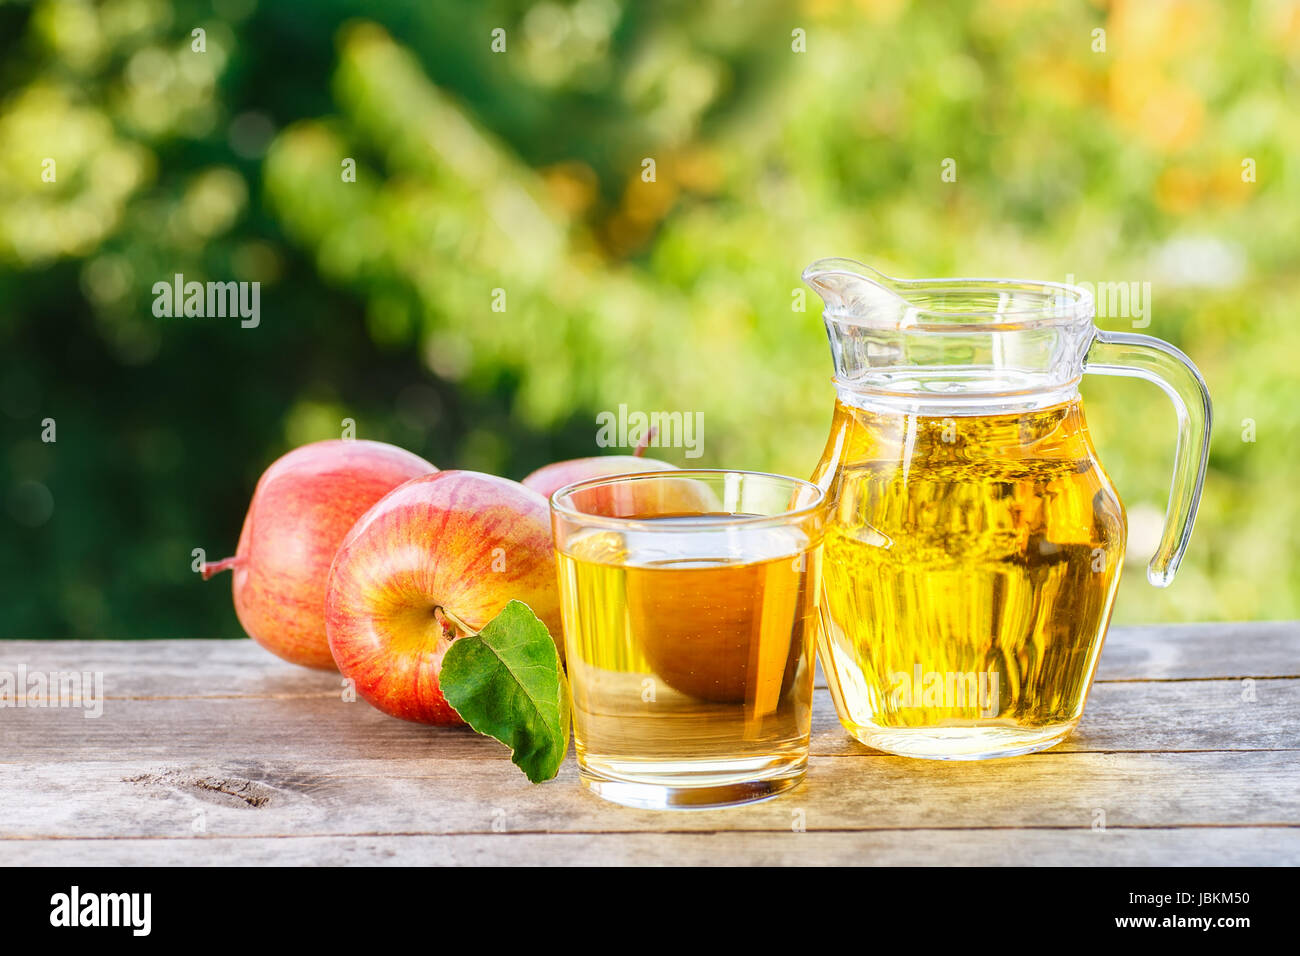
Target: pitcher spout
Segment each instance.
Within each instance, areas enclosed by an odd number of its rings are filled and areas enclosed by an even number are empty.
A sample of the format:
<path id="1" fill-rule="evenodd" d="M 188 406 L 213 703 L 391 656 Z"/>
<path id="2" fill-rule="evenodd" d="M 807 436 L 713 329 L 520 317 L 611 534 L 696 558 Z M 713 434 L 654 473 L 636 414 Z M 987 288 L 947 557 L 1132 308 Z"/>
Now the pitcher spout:
<path id="1" fill-rule="evenodd" d="M 801 275 L 826 303 L 825 316 L 829 320 L 858 324 L 953 328 L 959 324 L 969 330 L 984 326 L 1004 328 L 1058 323 L 1090 325 L 1093 313 L 1092 295 L 1082 288 L 1058 283 L 1011 279 L 938 278 L 906 279 L 890 277 L 856 260 L 834 258 L 815 261 Z"/>
<path id="2" fill-rule="evenodd" d="M 863 317 L 873 310 L 886 309 L 895 312 L 908 306 L 908 300 L 904 292 L 905 282 L 886 275 L 858 261 L 841 258 L 825 258 L 812 263 L 802 272 L 802 279 L 824 300 L 826 316 L 844 319 Z"/>
<path id="3" fill-rule="evenodd" d="M 829 258 L 812 263 L 801 276 L 824 300 L 823 318 L 834 362 L 837 387 L 845 400 L 883 402 L 945 414 L 997 405 L 1007 408 L 1036 408 L 1068 398 L 1077 388 L 1089 344 L 1095 334 L 1091 295 L 1081 288 L 1058 283 L 1011 279 L 943 278 L 897 279 L 851 259 Z"/>

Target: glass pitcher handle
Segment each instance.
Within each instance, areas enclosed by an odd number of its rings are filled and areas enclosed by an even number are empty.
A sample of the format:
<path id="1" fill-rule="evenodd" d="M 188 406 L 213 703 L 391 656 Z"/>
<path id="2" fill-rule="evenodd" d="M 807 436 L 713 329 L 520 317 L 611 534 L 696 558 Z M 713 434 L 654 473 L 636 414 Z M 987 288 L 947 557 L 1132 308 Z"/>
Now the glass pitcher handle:
<path id="1" fill-rule="evenodd" d="M 1164 588 L 1171 583 L 1189 542 L 1205 478 L 1212 421 L 1212 406 L 1207 386 L 1196 367 L 1182 351 L 1162 340 L 1147 335 L 1097 330 L 1086 357 L 1085 372 L 1142 378 L 1159 386 L 1170 398 L 1176 411 L 1179 429 L 1175 454 L 1175 464 L 1163 534 L 1158 549 L 1148 565 L 1147 578 L 1152 585 Z"/>

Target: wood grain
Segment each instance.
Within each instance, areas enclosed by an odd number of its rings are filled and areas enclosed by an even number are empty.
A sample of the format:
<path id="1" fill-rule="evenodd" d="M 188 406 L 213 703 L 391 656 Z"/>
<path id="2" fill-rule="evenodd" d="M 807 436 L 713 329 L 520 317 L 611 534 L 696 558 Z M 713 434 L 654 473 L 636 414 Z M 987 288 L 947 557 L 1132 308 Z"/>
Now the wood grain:
<path id="1" fill-rule="evenodd" d="M 806 782 L 780 799 L 742 807 L 686 813 L 639 812 L 603 802 L 580 787 L 572 755 L 555 781 L 534 788 L 510 763 L 501 745 L 465 730 L 435 730 L 392 720 L 361 703 L 344 701 L 340 677 L 285 665 L 249 641 L 0 642 L 0 671 L 91 671 L 104 675 L 104 715 L 88 720 L 78 708 L 0 708 L 0 864 L 389 863 L 846 864 L 975 863 L 1295 865 L 1300 852 L 1300 623 L 1269 623 L 1122 629 L 1111 633 L 1081 727 L 1069 741 L 1049 752 L 1008 760 L 969 763 L 912 761 L 873 752 L 846 737 L 824 688 L 816 691 L 812 755 Z"/>
<path id="2" fill-rule="evenodd" d="M 386 836 L 288 837 L 13 841 L 0 847 L 8 866 L 50 865 L 117 866 L 125 860 L 137 865 L 292 865 L 560 865 L 705 866 L 734 865 L 739 859 L 752 866 L 797 865 L 874 866 L 940 865 L 1017 866 L 1054 863 L 1088 866 L 1188 865 L 1261 866 L 1300 856 L 1300 831 L 1269 829 L 1166 829 L 1132 830 L 948 830 L 746 833 L 741 842 L 734 833 L 522 834 L 514 833 Z"/>

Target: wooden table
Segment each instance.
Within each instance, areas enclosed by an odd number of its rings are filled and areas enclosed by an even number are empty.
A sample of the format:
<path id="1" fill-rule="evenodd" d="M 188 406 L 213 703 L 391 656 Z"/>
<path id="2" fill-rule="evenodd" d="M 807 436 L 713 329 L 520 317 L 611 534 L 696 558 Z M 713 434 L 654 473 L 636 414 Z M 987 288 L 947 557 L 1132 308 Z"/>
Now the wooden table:
<path id="1" fill-rule="evenodd" d="M 573 863 L 676 864 L 1300 864 L 1300 622 L 1113 628 L 1080 730 L 1053 751 L 995 762 L 911 761 L 867 750 L 842 732 L 823 682 L 818 681 L 810 769 L 802 786 L 773 800 L 730 809 L 671 813 L 630 810 L 603 801 L 580 788 L 572 755 L 554 782 L 530 786 L 500 745 L 466 730 L 434 730 L 387 718 L 363 702 L 344 702 L 339 677 L 284 664 L 249 641 L 0 642 L 0 672 L 102 671 L 103 716 L 88 719 L 80 708 L 0 708 L 0 864 L 120 865 L 124 864 Z"/>

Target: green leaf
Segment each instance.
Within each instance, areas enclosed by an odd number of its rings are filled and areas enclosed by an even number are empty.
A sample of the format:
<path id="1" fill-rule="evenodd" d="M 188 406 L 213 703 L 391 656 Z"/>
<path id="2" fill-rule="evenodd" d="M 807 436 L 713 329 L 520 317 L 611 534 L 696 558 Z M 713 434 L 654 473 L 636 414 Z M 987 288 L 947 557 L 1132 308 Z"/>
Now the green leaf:
<path id="1" fill-rule="evenodd" d="M 473 730 L 499 740 L 511 749 L 513 762 L 520 767 L 534 784 L 554 778 L 567 753 L 570 721 L 569 692 L 557 650 L 546 627 L 526 604 L 513 599 L 477 634 L 454 640 L 444 657 L 439 682 L 444 697 Z"/>

